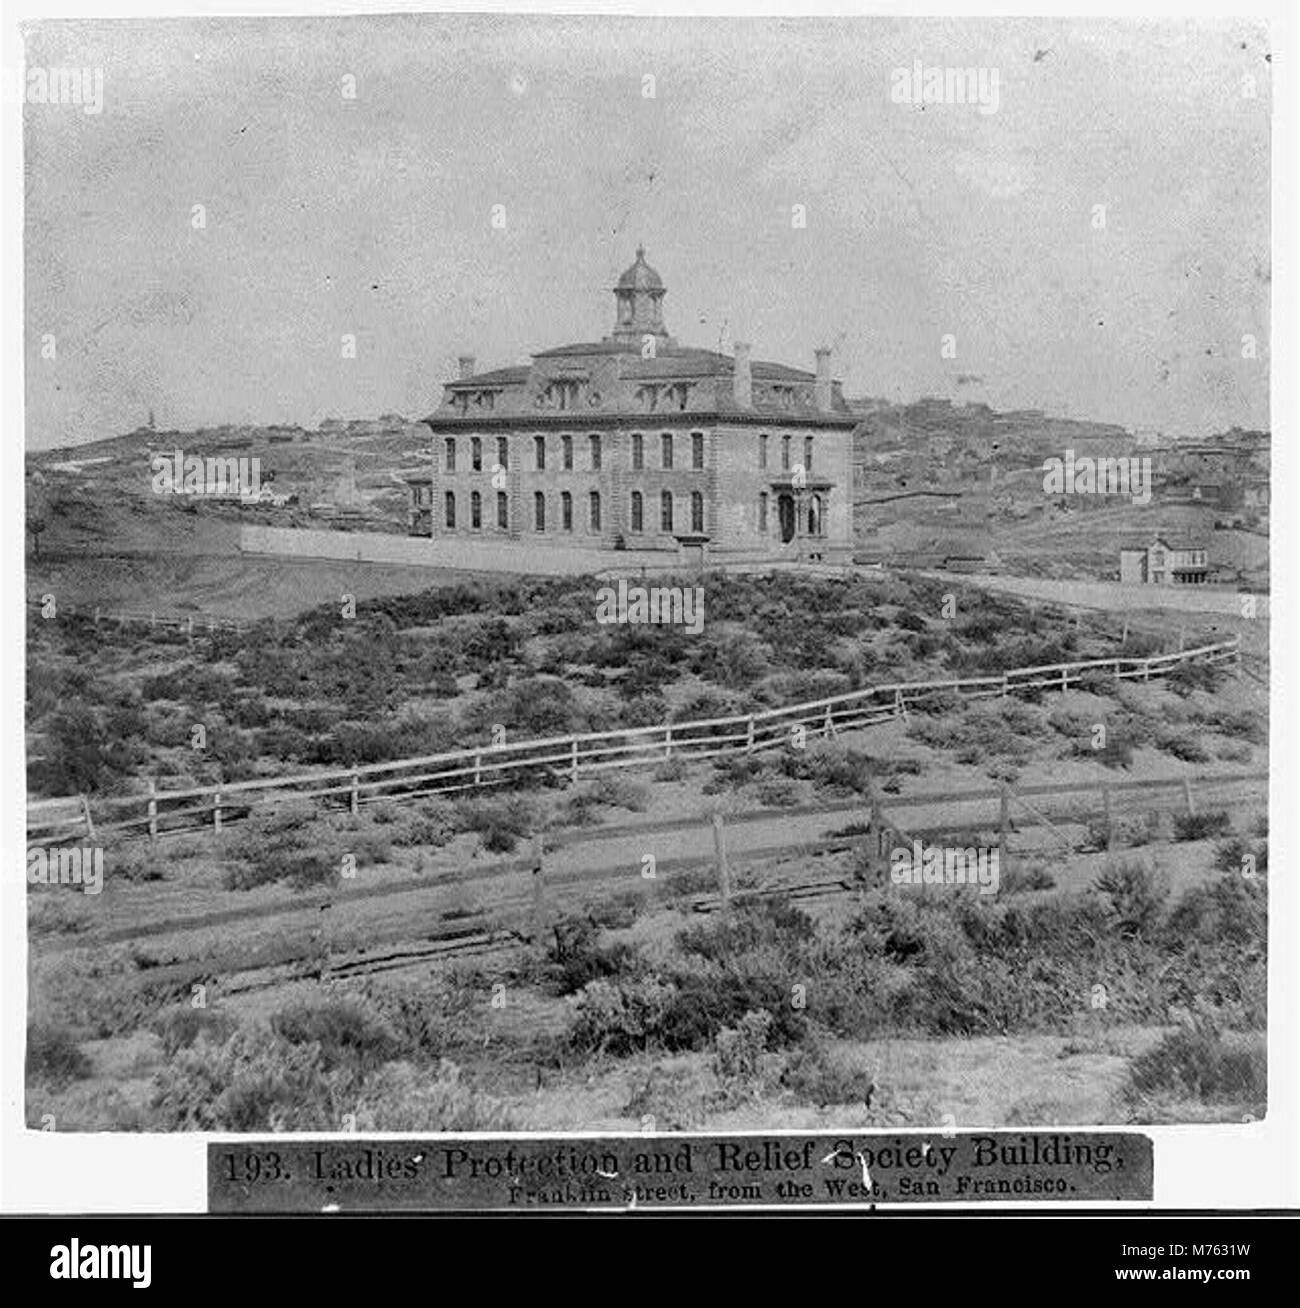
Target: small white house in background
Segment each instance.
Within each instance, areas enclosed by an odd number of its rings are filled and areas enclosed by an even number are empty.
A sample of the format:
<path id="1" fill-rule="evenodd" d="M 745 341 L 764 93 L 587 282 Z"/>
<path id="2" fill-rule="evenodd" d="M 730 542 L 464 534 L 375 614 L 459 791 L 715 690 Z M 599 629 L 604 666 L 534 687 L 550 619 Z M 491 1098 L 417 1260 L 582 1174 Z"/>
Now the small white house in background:
<path id="1" fill-rule="evenodd" d="M 1158 537 L 1149 546 L 1124 548 L 1120 552 L 1120 579 L 1122 584 L 1179 585 L 1205 584 L 1209 579 L 1210 572 L 1207 551 L 1202 545 L 1190 542 L 1174 541 Z"/>

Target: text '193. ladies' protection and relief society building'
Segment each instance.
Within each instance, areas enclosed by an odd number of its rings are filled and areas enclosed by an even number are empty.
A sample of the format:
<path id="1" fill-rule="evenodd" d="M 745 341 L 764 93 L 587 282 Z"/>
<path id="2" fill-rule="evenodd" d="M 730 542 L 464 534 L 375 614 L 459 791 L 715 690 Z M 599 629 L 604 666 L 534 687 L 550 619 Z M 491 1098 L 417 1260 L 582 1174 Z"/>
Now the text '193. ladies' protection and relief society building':
<path id="1" fill-rule="evenodd" d="M 852 416 L 831 373 L 831 349 L 816 349 L 816 372 L 751 359 L 749 346 L 736 342 L 733 355 L 677 345 L 664 323 L 665 284 L 638 248 L 635 262 L 617 279 L 615 329 L 601 341 L 560 346 L 532 356 L 531 365 L 476 372 L 474 358 L 465 356 L 437 411 L 424 420 L 434 434 L 432 472 L 410 480 L 412 534 L 484 538 L 609 550 L 664 551 L 692 561 L 753 557 L 840 561 L 852 555 Z"/>

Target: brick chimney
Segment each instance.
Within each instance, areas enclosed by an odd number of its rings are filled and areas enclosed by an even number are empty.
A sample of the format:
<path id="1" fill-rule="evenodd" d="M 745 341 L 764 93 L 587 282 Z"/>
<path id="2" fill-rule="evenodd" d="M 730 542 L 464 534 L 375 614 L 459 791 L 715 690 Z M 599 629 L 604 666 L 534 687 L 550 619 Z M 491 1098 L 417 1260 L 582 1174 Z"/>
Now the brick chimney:
<path id="1" fill-rule="evenodd" d="M 475 372 L 476 360 L 474 355 L 467 354 L 459 356 L 458 360 L 459 370 L 459 379 L 465 380 L 473 376 Z"/>
<path id="2" fill-rule="evenodd" d="M 734 342 L 734 398 L 737 405 L 742 408 L 752 408 L 752 381 L 750 359 L 750 344 L 741 342 Z"/>
<path id="3" fill-rule="evenodd" d="M 832 406 L 831 347 L 823 346 L 815 350 L 816 365 L 814 391 L 814 405 L 818 412 L 830 412 Z"/>

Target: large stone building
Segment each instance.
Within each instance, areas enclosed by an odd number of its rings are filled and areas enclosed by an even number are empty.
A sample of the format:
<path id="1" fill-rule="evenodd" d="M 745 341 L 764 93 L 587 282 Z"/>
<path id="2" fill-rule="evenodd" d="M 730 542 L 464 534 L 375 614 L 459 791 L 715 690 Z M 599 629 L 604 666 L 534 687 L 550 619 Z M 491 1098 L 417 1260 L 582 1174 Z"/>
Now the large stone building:
<path id="1" fill-rule="evenodd" d="M 455 535 L 609 549 L 670 551 L 691 558 L 785 557 L 817 560 L 849 557 L 852 537 L 852 435 L 856 422 L 831 374 L 830 349 L 816 349 L 816 372 L 751 359 L 749 346 L 736 343 L 733 356 L 677 344 L 664 319 L 665 284 L 640 250 L 614 288 L 616 311 L 613 332 L 598 342 L 565 345 L 533 355 L 531 365 L 476 372 L 473 357 L 460 358 L 460 376 L 446 384 L 441 407 L 424 421 L 434 434 L 432 472 L 411 478 L 410 531 L 423 536 Z"/>

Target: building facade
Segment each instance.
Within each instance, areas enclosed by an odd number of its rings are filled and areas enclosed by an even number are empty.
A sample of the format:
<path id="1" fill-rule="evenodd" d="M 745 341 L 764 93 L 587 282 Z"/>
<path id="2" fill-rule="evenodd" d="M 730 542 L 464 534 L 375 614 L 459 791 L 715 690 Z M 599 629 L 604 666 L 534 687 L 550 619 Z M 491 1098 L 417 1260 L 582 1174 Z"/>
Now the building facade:
<path id="1" fill-rule="evenodd" d="M 1120 549 L 1120 581 L 1124 584 L 1182 585 L 1206 584 L 1211 578 L 1206 549 L 1199 544 L 1178 542 L 1172 543 L 1158 536 L 1149 546 Z"/>
<path id="2" fill-rule="evenodd" d="M 477 372 L 473 356 L 461 357 L 458 377 L 445 384 L 441 406 L 424 421 L 433 434 L 432 468 L 408 479 L 412 534 L 475 536 L 606 549 L 655 550 L 695 559 L 755 556 L 815 560 L 847 559 L 852 553 L 852 437 L 856 422 L 831 374 L 831 350 L 816 349 L 814 372 L 751 359 L 748 345 L 736 343 L 733 355 L 679 345 L 668 332 L 664 316 L 665 284 L 638 249 L 635 262 L 617 279 L 614 330 L 601 341 L 560 346 L 534 355 L 530 365 Z"/>

